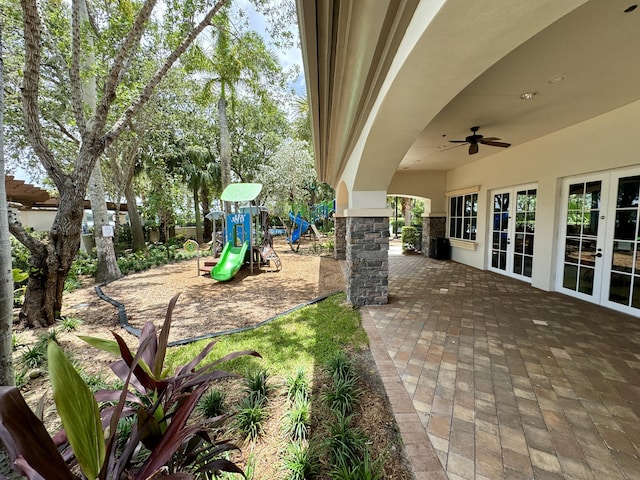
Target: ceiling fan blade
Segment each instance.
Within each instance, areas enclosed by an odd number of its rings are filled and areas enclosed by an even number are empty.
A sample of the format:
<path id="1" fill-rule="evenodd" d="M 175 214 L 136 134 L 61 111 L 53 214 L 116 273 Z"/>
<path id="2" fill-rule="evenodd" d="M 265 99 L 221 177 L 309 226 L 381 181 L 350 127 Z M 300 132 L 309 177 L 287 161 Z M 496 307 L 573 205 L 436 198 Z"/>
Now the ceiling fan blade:
<path id="1" fill-rule="evenodd" d="M 468 143 L 467 140 L 449 140 L 449 142 L 454 143 Z"/>
<path id="2" fill-rule="evenodd" d="M 475 154 L 478 153 L 479 148 L 477 143 L 471 143 L 469 147 L 469 155 Z"/>
<path id="3" fill-rule="evenodd" d="M 480 141 L 483 144 L 493 146 L 506 148 L 510 146 L 511 146 L 511 143 L 499 142 L 491 140 L 484 139 Z"/>
<path id="4" fill-rule="evenodd" d="M 481 143 L 483 143 L 487 141 L 497 141 L 501 139 L 497 137 L 484 137 L 481 141 Z"/>

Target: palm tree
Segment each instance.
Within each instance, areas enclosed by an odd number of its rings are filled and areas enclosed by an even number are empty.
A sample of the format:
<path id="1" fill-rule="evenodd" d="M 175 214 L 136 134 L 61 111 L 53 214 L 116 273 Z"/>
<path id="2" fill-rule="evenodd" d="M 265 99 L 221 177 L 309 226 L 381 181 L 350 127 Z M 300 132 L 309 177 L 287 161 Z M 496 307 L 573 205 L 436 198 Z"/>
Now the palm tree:
<path id="1" fill-rule="evenodd" d="M 261 97 L 266 95 L 267 85 L 282 81 L 280 77 L 281 71 L 274 54 L 268 50 L 260 36 L 255 32 L 233 32 L 228 7 L 216 19 L 216 29 L 212 29 L 209 42 L 195 44 L 190 51 L 186 61 L 187 69 L 205 80 L 197 99 L 203 103 L 212 105 L 217 95 L 217 104 L 220 135 L 220 163 L 221 185 L 223 190 L 231 181 L 231 141 L 227 116 L 228 98 L 232 101 L 237 92 L 237 87 L 242 86 Z M 225 205 L 225 210 L 229 211 L 229 205 Z"/>
<path id="2" fill-rule="evenodd" d="M 201 204 L 200 194 L 204 191 L 206 196 L 210 189 L 210 185 L 220 178 L 220 172 L 219 165 L 215 160 L 215 155 L 209 149 L 199 146 L 189 146 L 184 149 L 177 159 L 176 172 L 184 179 L 192 193 L 195 211 L 196 233 L 196 238 L 199 243 L 203 243 L 203 234 Z"/>

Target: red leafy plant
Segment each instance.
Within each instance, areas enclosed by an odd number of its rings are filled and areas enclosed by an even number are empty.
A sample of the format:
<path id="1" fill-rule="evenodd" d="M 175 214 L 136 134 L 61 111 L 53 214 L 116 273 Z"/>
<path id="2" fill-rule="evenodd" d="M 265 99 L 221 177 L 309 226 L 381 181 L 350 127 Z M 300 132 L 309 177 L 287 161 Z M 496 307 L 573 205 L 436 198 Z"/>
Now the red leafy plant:
<path id="1" fill-rule="evenodd" d="M 101 480 L 162 478 L 170 480 L 195 478 L 200 474 L 214 474 L 222 471 L 243 474 L 242 470 L 223 455 L 238 447 L 212 435 L 225 417 L 205 418 L 190 418 L 200 398 L 212 382 L 235 375 L 216 369 L 218 364 L 243 355 L 261 356 L 255 351 L 235 352 L 204 366 L 199 366 L 216 343 L 211 341 L 192 361 L 169 374 L 164 366 L 172 314 L 179 295 L 170 300 L 162 330 L 158 334 L 152 322 L 147 322 L 142 329 L 137 352 L 132 352 L 120 335 L 113 331 L 114 340 L 83 337 L 89 344 L 121 356 L 110 368 L 125 384 L 119 390 L 100 390 L 93 395 L 56 342 L 50 342 L 48 346 L 49 373 L 56 407 L 64 429 L 51 437 L 40 419 L 29 407 L 15 387 L 0 387 L 0 438 L 6 446 L 14 470 L 29 479 L 38 480 L 97 479 Z M 121 434 L 127 418 L 131 426 L 128 435 Z"/>

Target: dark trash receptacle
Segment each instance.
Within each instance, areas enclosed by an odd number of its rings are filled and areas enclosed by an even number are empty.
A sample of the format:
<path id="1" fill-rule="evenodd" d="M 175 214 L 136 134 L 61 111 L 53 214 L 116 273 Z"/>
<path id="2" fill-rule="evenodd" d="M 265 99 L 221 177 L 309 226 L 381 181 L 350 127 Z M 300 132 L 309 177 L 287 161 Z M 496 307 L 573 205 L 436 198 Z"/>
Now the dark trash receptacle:
<path id="1" fill-rule="evenodd" d="M 446 260 L 450 259 L 450 242 L 448 238 L 441 237 L 431 238 L 431 241 L 429 255 L 430 258 L 441 260 Z"/>

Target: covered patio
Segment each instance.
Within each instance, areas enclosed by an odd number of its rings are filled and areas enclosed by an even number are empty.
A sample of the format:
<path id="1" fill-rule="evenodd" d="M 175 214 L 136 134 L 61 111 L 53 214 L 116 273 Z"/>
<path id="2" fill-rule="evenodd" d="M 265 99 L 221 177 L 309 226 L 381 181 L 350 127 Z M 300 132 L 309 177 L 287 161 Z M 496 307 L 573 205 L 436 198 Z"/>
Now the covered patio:
<path id="1" fill-rule="evenodd" d="M 439 261 L 417 255 L 403 256 L 393 241 L 389 253 L 389 305 L 362 307 L 363 322 L 368 331 L 376 361 L 387 390 L 417 479 L 564 479 L 640 479 L 640 354 L 640 326 L 635 318 L 556 293 L 546 292 L 504 276 L 449 261 Z"/>

